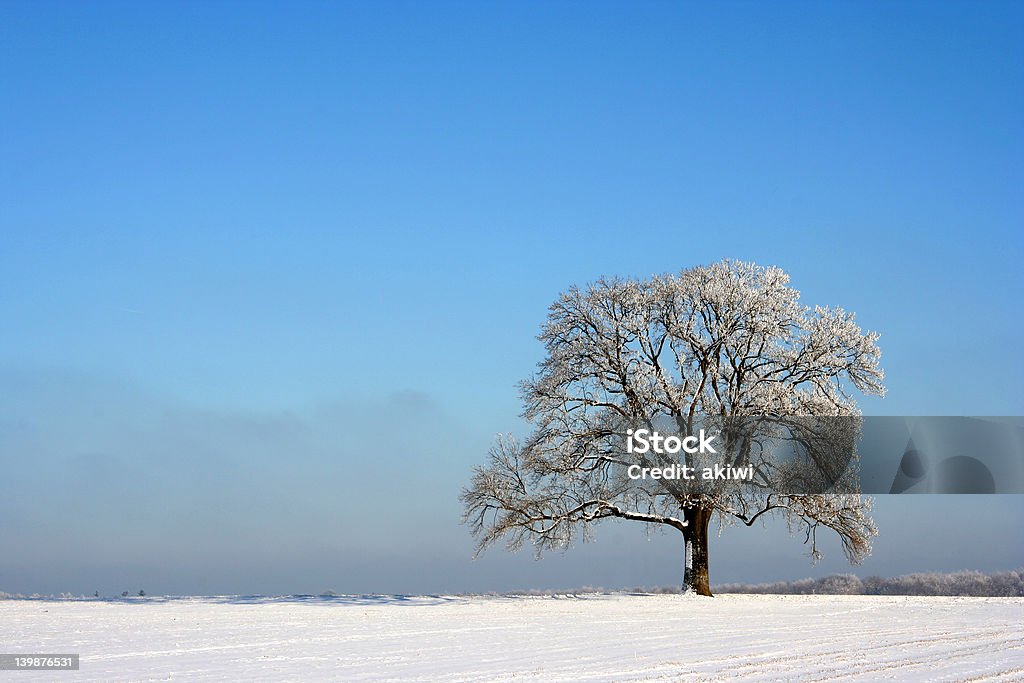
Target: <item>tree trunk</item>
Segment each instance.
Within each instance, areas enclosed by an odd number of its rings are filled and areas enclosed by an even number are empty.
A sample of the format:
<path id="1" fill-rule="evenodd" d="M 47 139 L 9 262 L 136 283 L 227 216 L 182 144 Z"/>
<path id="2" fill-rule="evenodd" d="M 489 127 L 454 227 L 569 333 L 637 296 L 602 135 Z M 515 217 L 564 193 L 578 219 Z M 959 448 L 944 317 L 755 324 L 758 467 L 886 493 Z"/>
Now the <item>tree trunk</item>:
<path id="1" fill-rule="evenodd" d="M 712 514 L 712 510 L 708 508 L 695 507 L 684 509 L 684 519 L 688 524 L 683 532 L 685 549 L 685 563 L 683 584 L 682 588 L 684 593 L 692 592 L 699 595 L 711 597 L 709 574 L 708 529 Z"/>

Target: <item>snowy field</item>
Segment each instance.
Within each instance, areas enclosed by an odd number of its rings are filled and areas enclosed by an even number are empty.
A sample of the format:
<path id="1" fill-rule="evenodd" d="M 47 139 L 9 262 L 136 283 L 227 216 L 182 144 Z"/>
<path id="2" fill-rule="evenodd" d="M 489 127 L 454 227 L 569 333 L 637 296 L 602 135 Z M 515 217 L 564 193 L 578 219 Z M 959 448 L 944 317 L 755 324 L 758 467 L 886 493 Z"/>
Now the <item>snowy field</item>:
<path id="1" fill-rule="evenodd" d="M 413 597 L 373 596 L 321 598 L 191 598 L 96 601 L 0 600 L 0 652 L 81 653 L 80 672 L 0 672 L 0 680 L 155 680 L 524 681 L 879 681 L 883 680 L 1024 681 L 1024 599 L 845 596 L 723 595 L 712 600 L 668 595 L 591 595 L 579 597 Z"/>

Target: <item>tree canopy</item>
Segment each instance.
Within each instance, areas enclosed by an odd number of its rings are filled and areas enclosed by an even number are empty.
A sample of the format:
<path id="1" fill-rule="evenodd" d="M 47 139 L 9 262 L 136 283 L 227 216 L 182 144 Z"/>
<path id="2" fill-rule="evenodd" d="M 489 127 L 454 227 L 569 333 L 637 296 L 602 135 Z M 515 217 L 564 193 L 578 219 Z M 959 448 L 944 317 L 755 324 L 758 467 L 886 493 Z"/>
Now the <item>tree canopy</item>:
<path id="1" fill-rule="evenodd" d="M 784 270 L 733 260 L 642 280 L 605 277 L 584 288 L 572 287 L 552 303 L 539 337 L 547 353 L 535 374 L 521 384 L 525 418 L 535 427 L 524 442 L 501 435 L 463 493 L 466 521 L 477 538 L 478 551 L 503 538 L 513 550 L 530 541 L 538 552 L 566 546 L 602 518 L 617 518 L 675 527 L 706 556 L 706 527 L 712 513 L 726 523 L 741 522 L 749 526 L 766 513 L 784 514 L 793 529 L 801 529 L 817 558 L 816 531 L 822 526 L 838 532 L 848 559 L 857 563 L 867 555 L 876 530 L 868 514 L 871 502 L 854 492 L 819 494 L 765 487 L 685 487 L 666 482 L 640 486 L 623 475 L 626 468 L 638 460 L 623 456 L 619 437 L 622 424 L 652 424 L 668 420 L 681 433 L 692 434 L 710 418 L 859 417 L 856 394 L 884 395 L 877 333 L 861 331 L 852 313 L 833 307 L 805 307 Z M 777 484 L 778 467 L 760 471 L 765 481 Z M 757 464 L 771 468 L 770 458 Z"/>

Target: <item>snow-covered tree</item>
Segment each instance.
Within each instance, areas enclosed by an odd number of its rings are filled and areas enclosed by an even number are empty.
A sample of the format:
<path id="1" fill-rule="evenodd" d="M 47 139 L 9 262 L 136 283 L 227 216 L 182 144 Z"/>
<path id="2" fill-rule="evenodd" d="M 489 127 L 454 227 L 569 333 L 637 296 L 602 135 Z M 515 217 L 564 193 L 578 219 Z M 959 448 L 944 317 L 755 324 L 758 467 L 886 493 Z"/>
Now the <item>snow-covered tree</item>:
<path id="1" fill-rule="evenodd" d="M 793 416 L 848 416 L 860 423 L 854 393 L 884 394 L 876 332 L 862 332 L 851 314 L 837 308 L 806 308 L 783 270 L 732 260 L 644 280 L 602 279 L 584 288 L 571 288 L 552 305 L 539 337 L 548 352 L 535 375 L 521 384 L 526 416 L 535 429 L 524 443 L 502 435 L 492 447 L 487 464 L 475 469 L 470 486 L 463 491 L 464 517 L 478 541 L 478 552 L 502 538 L 512 550 L 532 542 L 537 552 L 569 546 L 580 535 L 585 541 L 594 522 L 613 517 L 675 528 L 684 536 L 684 589 L 709 596 L 708 529 L 713 516 L 728 524 L 738 521 L 750 526 L 765 514 L 784 514 L 792 529 L 801 531 L 816 558 L 818 528 L 837 531 L 849 561 L 857 563 L 870 553 L 870 540 L 877 532 L 868 514 L 871 503 L 845 480 L 841 493 L 798 493 L 785 485 L 784 468 L 770 457 L 752 460 L 747 448 L 744 462 L 756 465 L 763 486 L 701 488 L 662 481 L 639 485 L 624 475 L 627 467 L 640 461 L 624 457 L 611 424 L 648 424 L 668 419 L 681 433 L 696 434 L 701 420 L 764 417 L 780 420 Z M 810 455 L 816 461 L 836 459 L 841 470 L 855 453 L 825 448 Z"/>

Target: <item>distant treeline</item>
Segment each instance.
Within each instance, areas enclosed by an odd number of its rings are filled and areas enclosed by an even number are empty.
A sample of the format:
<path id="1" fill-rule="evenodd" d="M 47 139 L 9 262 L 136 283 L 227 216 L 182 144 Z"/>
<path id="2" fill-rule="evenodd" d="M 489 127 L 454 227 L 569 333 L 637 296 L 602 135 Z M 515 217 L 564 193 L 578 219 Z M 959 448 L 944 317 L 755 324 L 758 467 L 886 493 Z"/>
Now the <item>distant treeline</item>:
<path id="1" fill-rule="evenodd" d="M 1024 569 L 989 573 L 970 570 L 948 573 L 916 573 L 893 577 L 871 576 L 863 579 L 851 574 L 837 574 L 816 579 L 808 578 L 799 580 L 757 584 L 735 583 L 714 585 L 713 592 L 717 594 L 737 593 L 741 594 L 840 595 L 946 596 L 987 597 L 1024 597 Z M 608 590 L 601 587 L 587 586 L 571 590 L 535 589 L 501 593 L 487 593 L 493 596 L 538 596 L 569 597 L 578 595 L 626 593 L 649 594 L 680 594 L 682 589 L 677 585 L 650 588 L 641 586 L 618 590 Z"/>
<path id="2" fill-rule="evenodd" d="M 735 583 L 714 585 L 714 593 L 801 595 L 872 595 L 927 596 L 1008 597 L 1024 597 L 1024 569 L 987 573 L 969 570 L 950 573 L 914 573 L 890 578 L 871 576 L 863 579 L 851 574 L 837 574 L 815 579 L 808 578 L 799 580 L 757 584 Z M 559 597 L 603 593 L 638 593 L 677 594 L 681 592 L 680 586 L 650 588 L 638 587 L 624 590 L 608 591 L 600 587 L 587 586 L 573 590 L 530 590 L 501 593 L 469 593 L 461 595 L 520 596 L 550 596 Z M 0 591 L 0 599 L 51 599 L 92 600 L 97 598 L 62 593 L 58 595 L 11 594 Z M 326 598 L 340 595 L 331 591 L 327 591 L 319 597 Z"/>
<path id="3" fill-rule="evenodd" d="M 832 575 L 821 578 L 758 584 L 733 583 L 716 586 L 715 593 L 777 594 L 874 595 L 943 596 L 998 597 L 1024 597 L 1024 570 L 989 573 L 974 571 L 962 571 L 950 573 L 915 573 L 890 578 L 871 576 L 863 579 L 851 574 Z"/>

